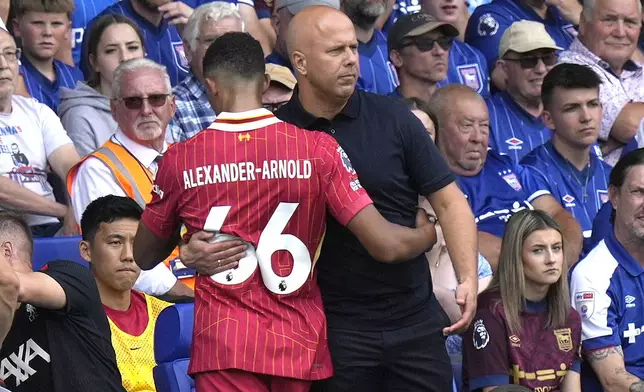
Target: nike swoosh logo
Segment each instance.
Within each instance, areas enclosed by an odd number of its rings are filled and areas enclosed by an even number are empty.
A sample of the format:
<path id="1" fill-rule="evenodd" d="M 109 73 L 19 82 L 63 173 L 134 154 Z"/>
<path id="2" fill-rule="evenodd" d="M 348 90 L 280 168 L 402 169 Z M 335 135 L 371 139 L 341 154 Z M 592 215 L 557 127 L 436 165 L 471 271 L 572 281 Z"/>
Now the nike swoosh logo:
<path id="1" fill-rule="evenodd" d="M 142 348 L 140 347 L 136 347 L 134 348 L 130 348 L 130 350 L 137 350 Z"/>

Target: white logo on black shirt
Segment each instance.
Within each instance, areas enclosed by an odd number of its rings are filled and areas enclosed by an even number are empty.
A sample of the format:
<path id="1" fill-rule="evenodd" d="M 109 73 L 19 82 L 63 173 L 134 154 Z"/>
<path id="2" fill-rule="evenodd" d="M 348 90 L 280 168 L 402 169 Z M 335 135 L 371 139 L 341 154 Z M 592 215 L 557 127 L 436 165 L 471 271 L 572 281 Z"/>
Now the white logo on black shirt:
<path id="1" fill-rule="evenodd" d="M 36 321 L 35 320 L 37 316 L 36 309 L 33 305 L 29 304 L 26 304 L 26 310 L 28 313 L 28 318 L 30 322 Z"/>
<path id="2" fill-rule="evenodd" d="M 0 364 L 0 379 L 7 381 L 8 377 L 13 376 L 16 378 L 16 387 L 30 378 L 29 377 L 34 375 L 36 372 L 30 365 L 30 363 L 34 358 L 39 357 L 43 359 L 48 363 L 50 362 L 50 355 L 45 351 L 35 342 L 31 339 L 19 346 L 17 353 L 12 353 L 9 357 L 3 358 Z"/>
<path id="3" fill-rule="evenodd" d="M 485 348 L 489 342 L 490 338 L 489 334 L 484 324 L 482 319 L 478 319 L 474 324 L 473 343 L 475 348 L 478 350 Z"/>

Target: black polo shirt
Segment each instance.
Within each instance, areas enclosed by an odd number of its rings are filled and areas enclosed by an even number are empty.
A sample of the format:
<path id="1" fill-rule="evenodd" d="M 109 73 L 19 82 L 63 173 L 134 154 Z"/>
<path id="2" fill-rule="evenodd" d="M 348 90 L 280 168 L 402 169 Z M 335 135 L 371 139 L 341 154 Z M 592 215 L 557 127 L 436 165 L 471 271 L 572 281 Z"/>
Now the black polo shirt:
<path id="1" fill-rule="evenodd" d="M 277 116 L 282 120 L 310 130 L 322 130 L 334 136 L 350 158 L 362 185 L 370 195 L 376 207 L 388 221 L 409 227 L 414 227 L 419 194 L 429 195 L 456 180 L 429 135 L 421 123 L 404 104 L 397 99 L 356 90 L 342 111 L 332 121 L 316 117 L 304 110 L 295 92 L 292 99 L 277 111 Z M 320 258 L 317 263 L 319 282 L 330 327 L 355 330 L 379 330 L 394 329 L 424 321 L 432 317 L 436 318 L 438 327 L 443 327 L 447 321 L 432 292 L 428 263 L 424 254 L 407 262 L 396 264 L 384 264 L 373 259 L 352 233 L 328 214 L 327 229 Z"/>

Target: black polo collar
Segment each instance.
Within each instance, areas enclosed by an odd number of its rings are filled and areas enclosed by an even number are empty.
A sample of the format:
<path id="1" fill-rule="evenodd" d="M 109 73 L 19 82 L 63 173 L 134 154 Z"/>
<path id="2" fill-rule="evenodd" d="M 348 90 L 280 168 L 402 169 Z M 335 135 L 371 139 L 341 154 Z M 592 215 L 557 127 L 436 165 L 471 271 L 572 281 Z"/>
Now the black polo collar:
<path id="1" fill-rule="evenodd" d="M 307 111 L 302 105 L 299 99 L 299 91 L 296 85 L 292 98 L 276 112 L 277 117 L 287 122 L 293 123 L 301 128 L 310 129 L 312 126 L 320 121 L 328 121 L 327 119 L 319 118 Z M 360 103 L 361 99 L 360 95 L 365 93 L 357 89 L 356 89 L 350 97 L 347 103 L 338 115 L 343 115 L 352 119 L 358 118 L 360 111 Z"/>

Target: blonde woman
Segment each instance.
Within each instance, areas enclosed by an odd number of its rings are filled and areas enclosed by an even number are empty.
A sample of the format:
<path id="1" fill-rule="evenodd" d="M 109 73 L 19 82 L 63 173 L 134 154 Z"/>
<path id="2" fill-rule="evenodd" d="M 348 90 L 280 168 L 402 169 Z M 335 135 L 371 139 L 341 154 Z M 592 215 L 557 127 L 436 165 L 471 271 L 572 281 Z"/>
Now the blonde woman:
<path id="1" fill-rule="evenodd" d="M 533 390 L 547 391 L 580 392 L 580 358 L 581 320 L 579 315 L 571 306 L 563 250 L 564 246 L 561 230 L 556 222 L 544 212 L 532 210 L 524 210 L 512 216 L 507 224 L 501 248 L 499 268 L 490 285 L 479 297 L 477 313 L 472 324 L 464 336 L 464 379 L 467 390 L 488 392 L 500 385 L 518 384 Z"/>

